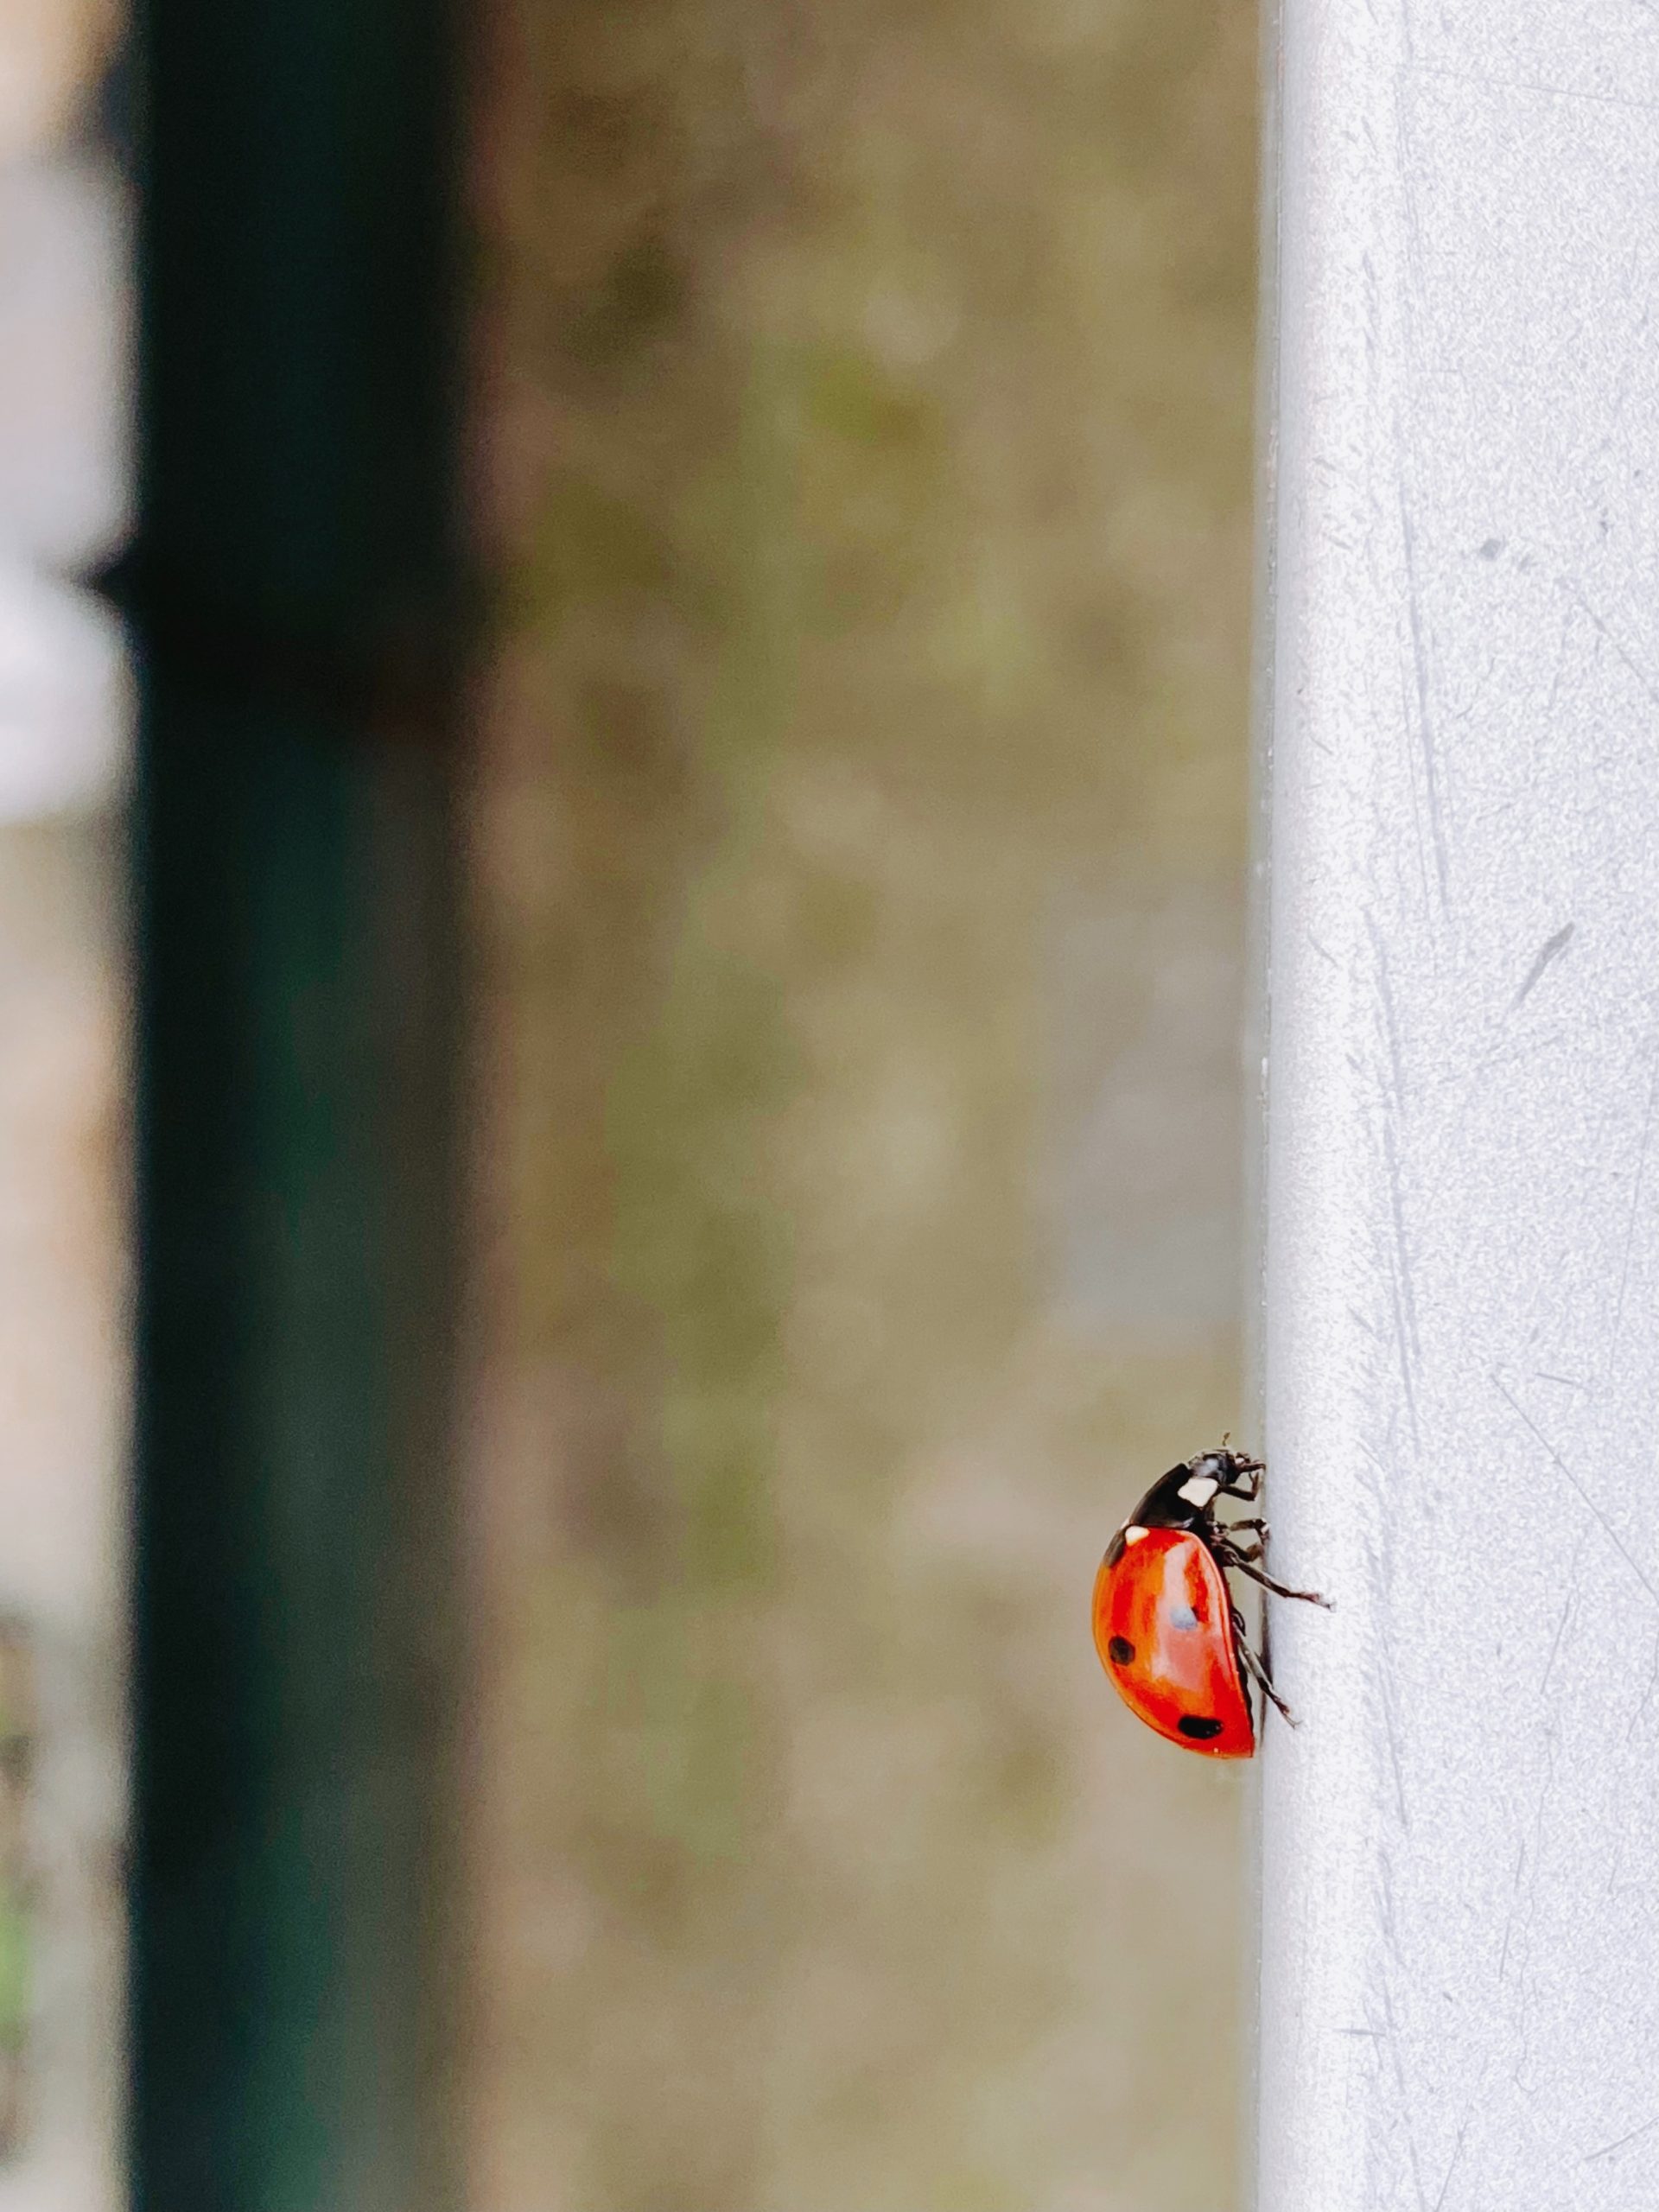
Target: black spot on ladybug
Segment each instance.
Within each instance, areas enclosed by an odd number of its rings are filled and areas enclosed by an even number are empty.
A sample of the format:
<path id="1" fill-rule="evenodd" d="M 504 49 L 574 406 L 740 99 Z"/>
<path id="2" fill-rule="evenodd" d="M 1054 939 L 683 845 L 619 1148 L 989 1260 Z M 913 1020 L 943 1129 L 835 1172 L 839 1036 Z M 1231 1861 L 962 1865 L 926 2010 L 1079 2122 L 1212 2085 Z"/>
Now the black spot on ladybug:
<path id="1" fill-rule="evenodd" d="M 1221 1734 L 1224 1723 L 1211 1716 L 1182 1715 L 1178 1723 L 1179 1732 L 1185 1737 L 1198 1739 L 1209 1739 Z"/>
<path id="2" fill-rule="evenodd" d="M 1109 1656 L 1114 1662 L 1121 1666 L 1128 1666 L 1134 1662 L 1135 1656 L 1135 1648 L 1130 1641 L 1121 1636 L 1114 1636 L 1109 1641 L 1108 1648 Z"/>
<path id="3" fill-rule="evenodd" d="M 1199 1624 L 1197 1614 L 1189 1607 L 1184 1605 L 1172 1606 L 1169 1617 L 1170 1624 L 1174 1630 L 1189 1631 L 1197 1628 Z"/>

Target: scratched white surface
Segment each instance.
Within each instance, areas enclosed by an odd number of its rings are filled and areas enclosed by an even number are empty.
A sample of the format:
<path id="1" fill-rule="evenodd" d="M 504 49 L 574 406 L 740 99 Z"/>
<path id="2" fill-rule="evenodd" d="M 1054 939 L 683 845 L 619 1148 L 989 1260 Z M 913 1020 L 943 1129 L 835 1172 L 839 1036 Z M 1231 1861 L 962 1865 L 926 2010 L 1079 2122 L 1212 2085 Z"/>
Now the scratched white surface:
<path id="1" fill-rule="evenodd" d="M 1275 1661 L 1304 1727 L 1271 1730 L 1264 1758 L 1260 2212 L 1654 2212 L 1659 2206 L 1659 5 L 1633 0 L 1286 0 L 1283 40 L 1271 851 L 1266 1388 L 1278 1563 L 1334 1595 L 1338 1611 L 1277 1605 Z"/>

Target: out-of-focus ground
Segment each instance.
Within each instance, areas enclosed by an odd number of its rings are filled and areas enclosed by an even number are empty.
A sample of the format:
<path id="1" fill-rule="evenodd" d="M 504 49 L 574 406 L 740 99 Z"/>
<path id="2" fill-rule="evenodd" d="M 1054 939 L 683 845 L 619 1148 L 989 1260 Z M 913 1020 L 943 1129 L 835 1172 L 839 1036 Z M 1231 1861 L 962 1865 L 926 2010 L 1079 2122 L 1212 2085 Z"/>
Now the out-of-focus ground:
<path id="1" fill-rule="evenodd" d="M 484 1962 L 475 2167 L 478 2212 L 1223 2212 L 1236 2202 L 1241 1779 L 1160 1745 L 1117 1707 L 1089 1648 L 1086 1599 L 1104 1536 L 1146 1480 L 1236 1423 L 1256 61 L 1253 12 L 1183 0 L 965 0 L 954 7 L 516 0 L 499 16 L 487 194 L 495 219 L 488 465 L 509 559 L 477 853 L 491 1017 L 480 1177 L 489 1224 L 478 1478 L 485 1589 L 476 1783 Z"/>

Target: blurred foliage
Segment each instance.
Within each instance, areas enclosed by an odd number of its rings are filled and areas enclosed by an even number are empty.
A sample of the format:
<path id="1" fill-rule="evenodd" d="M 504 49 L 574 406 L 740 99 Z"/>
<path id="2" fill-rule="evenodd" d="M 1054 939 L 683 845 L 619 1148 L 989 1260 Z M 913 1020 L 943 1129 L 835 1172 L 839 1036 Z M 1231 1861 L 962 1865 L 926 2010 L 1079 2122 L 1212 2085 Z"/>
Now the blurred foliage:
<path id="1" fill-rule="evenodd" d="M 1198 0 L 973 0 L 951 7 L 515 0 L 496 60 L 489 468 L 509 577 L 480 843 L 498 1015 L 488 1547 L 497 1598 L 481 1758 L 496 2008 L 486 2025 L 480 2201 L 498 2212 L 1215 2212 L 1230 2190 L 1235 1783 L 1139 1739 L 1104 1703 L 1084 1622 L 1098 1543 L 1130 1489 L 1231 1417 L 1236 1344 L 1227 1331 L 1128 1344 L 1062 1307 L 1036 1193 L 1051 1136 L 1046 937 L 1058 898 L 1090 912 L 1179 875 L 1236 932 L 1243 863 L 1254 250 L 1255 23 Z"/>

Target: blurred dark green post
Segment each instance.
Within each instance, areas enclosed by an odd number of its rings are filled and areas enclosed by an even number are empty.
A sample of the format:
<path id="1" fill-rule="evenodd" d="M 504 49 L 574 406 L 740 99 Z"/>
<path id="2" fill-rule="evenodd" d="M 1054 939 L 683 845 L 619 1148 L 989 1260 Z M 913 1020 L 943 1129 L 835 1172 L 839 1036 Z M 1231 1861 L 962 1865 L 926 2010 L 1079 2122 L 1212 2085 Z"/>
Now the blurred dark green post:
<path id="1" fill-rule="evenodd" d="M 446 2050 L 454 2014 L 450 1849 L 454 1528 L 448 1459 L 455 1187 L 458 624 L 455 61 L 439 0 L 142 0 L 137 27 L 140 321 L 138 535 L 111 586 L 132 616 L 143 688 L 137 817 L 138 1236 L 131 2161 L 133 2202 L 145 2212 L 435 2212 L 459 2201 Z"/>

